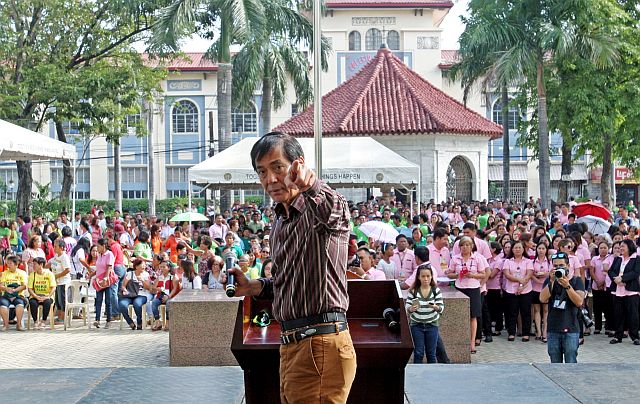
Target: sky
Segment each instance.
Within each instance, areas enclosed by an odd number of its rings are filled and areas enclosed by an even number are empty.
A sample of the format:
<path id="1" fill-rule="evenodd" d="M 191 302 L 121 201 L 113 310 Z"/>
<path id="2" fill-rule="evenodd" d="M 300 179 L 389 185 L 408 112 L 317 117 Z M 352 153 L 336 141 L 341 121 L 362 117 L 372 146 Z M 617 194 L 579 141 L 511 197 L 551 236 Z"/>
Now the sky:
<path id="1" fill-rule="evenodd" d="M 467 6 L 468 0 L 454 0 L 454 5 L 442 23 L 442 27 L 444 30 L 442 34 L 442 49 L 459 49 L 458 38 L 464 30 L 464 26 L 460 20 L 460 16 L 464 14 Z M 187 52 L 203 52 L 207 50 L 211 42 L 194 35 L 193 37 L 182 42 L 182 51 Z"/>

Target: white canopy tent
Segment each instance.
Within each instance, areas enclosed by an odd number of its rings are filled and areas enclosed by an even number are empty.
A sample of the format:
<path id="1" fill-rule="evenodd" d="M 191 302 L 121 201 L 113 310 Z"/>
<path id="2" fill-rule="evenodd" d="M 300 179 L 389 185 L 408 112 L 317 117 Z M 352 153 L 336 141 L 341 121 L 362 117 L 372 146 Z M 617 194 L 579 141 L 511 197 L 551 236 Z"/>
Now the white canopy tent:
<path id="1" fill-rule="evenodd" d="M 0 119 L 0 160 L 12 160 L 10 161 L 25 160 L 76 159 L 76 151 L 74 146 L 48 137 Z"/>
<path id="2" fill-rule="evenodd" d="M 76 160 L 76 150 L 74 146 L 57 140 L 0 119 L 0 160 L 18 161 L 31 160 L 56 160 L 65 159 Z M 72 211 L 75 211 L 75 186 L 72 195 Z M 71 217 L 75 218 L 73 212 Z"/>
<path id="3" fill-rule="evenodd" d="M 390 186 L 407 190 L 417 189 L 418 203 L 420 203 L 420 167 L 371 138 L 363 137 L 335 138 L 322 138 L 322 151 L 323 155 L 322 174 L 323 180 L 335 187 L 371 187 Z M 250 151 L 259 138 L 246 138 L 218 154 L 188 169 L 189 185 L 189 196 L 192 182 L 200 184 L 211 184 L 223 189 L 236 188 L 254 188 L 260 186 L 260 181 L 252 166 Z M 315 169 L 314 138 L 299 138 L 305 157 L 306 163 Z"/>

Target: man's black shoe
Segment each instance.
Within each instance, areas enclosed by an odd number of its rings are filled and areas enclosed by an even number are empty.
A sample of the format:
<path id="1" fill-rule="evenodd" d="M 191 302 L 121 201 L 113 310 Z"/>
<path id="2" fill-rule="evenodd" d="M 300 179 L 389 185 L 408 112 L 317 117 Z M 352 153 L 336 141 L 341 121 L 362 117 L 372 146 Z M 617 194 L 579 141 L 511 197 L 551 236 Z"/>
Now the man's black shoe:
<path id="1" fill-rule="evenodd" d="M 487 335 L 484 340 L 485 343 L 489 343 L 493 341 L 493 339 L 491 335 Z"/>

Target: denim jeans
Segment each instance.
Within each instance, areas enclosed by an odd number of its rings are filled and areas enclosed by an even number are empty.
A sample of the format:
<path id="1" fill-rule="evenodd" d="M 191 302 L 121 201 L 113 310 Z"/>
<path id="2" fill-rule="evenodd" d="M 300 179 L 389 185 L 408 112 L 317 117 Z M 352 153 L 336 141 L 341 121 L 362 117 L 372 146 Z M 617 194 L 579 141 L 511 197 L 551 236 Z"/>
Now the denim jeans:
<path id="1" fill-rule="evenodd" d="M 159 307 L 163 304 L 161 300 L 162 299 L 154 298 L 151 305 L 152 307 L 153 318 L 156 320 L 160 319 Z M 167 320 L 168 318 L 168 311 L 165 310 L 166 316 Z"/>
<path id="2" fill-rule="evenodd" d="M 142 325 L 142 306 L 148 301 L 146 296 L 139 295 L 133 299 L 125 297 L 119 300 L 119 306 L 120 312 L 128 323 L 132 325 L 133 321 L 128 312 L 128 305 L 132 304 L 136 315 L 137 325 L 140 326 Z"/>
<path id="3" fill-rule="evenodd" d="M 114 271 L 118 278 L 118 282 L 111 286 L 113 289 L 110 296 L 111 302 L 111 316 L 115 317 L 119 314 L 118 307 L 119 309 L 118 300 L 118 292 L 121 290 L 124 278 L 126 274 L 126 268 L 122 265 L 114 265 Z"/>
<path id="4" fill-rule="evenodd" d="M 438 327 L 431 324 L 426 324 L 419 323 L 411 325 L 411 332 L 414 343 L 414 363 L 423 363 L 423 358 L 426 352 L 427 363 L 437 363 L 436 354 L 436 348 L 438 340 Z"/>
<path id="5" fill-rule="evenodd" d="M 95 305 L 95 320 L 100 322 L 100 317 L 102 306 L 102 302 L 105 301 L 107 317 L 107 322 L 111 321 L 112 316 L 111 315 L 111 304 L 112 300 L 110 299 L 111 293 L 111 287 L 109 287 L 96 292 Z"/>
<path id="6" fill-rule="evenodd" d="M 563 363 L 563 356 L 564 358 L 564 363 L 577 363 L 577 357 L 579 345 L 579 333 L 568 333 L 548 332 L 547 338 L 548 338 L 547 344 L 548 354 L 552 363 Z"/>

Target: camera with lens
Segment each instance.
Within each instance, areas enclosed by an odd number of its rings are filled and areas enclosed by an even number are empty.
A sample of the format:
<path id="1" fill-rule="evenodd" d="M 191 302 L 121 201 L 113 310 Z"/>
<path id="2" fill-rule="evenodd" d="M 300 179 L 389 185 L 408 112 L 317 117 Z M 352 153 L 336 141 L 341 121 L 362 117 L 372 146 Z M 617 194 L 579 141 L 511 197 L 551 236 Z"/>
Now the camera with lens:
<path id="1" fill-rule="evenodd" d="M 589 313 L 587 309 L 586 308 L 582 308 L 582 309 L 578 311 L 578 318 L 582 321 L 585 328 L 587 329 L 591 328 L 594 324 L 594 321 L 589 317 Z"/>
<path id="2" fill-rule="evenodd" d="M 356 267 L 354 268 L 360 267 L 361 263 L 358 255 L 356 254 L 354 258 L 349 265 L 351 267 Z"/>
<path id="3" fill-rule="evenodd" d="M 555 267 L 554 274 L 555 279 L 559 279 L 568 276 L 569 272 L 568 268 L 567 268 L 563 266 L 560 266 L 556 268 Z"/>

